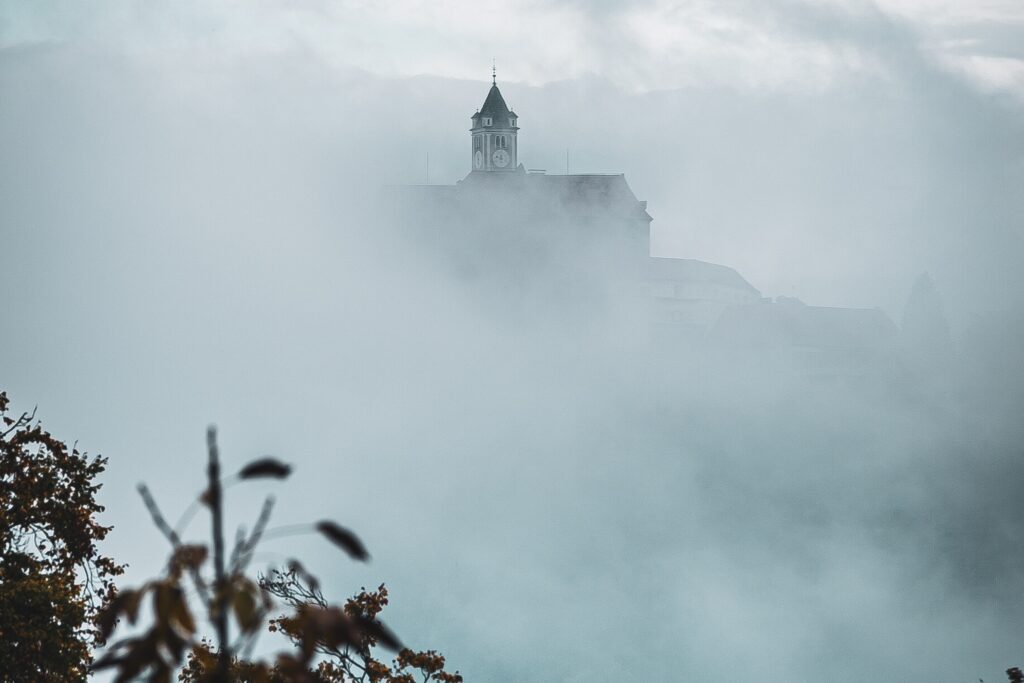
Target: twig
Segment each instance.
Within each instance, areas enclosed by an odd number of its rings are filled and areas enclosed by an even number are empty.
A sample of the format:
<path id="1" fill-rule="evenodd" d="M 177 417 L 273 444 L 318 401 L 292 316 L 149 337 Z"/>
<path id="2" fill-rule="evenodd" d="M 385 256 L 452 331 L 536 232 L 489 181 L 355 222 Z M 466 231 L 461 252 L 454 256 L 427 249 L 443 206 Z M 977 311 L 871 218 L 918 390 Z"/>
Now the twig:
<path id="1" fill-rule="evenodd" d="M 145 484 L 140 483 L 137 488 L 156 526 L 167 538 L 176 551 L 181 547 L 181 539 L 175 531 L 170 528 Z M 205 583 L 196 567 L 189 567 L 189 573 L 203 602 L 210 605 L 210 597 Z"/>
<path id="2" fill-rule="evenodd" d="M 144 483 L 140 483 L 137 487 L 138 491 L 144 502 L 156 526 L 172 545 L 176 550 L 181 544 L 180 537 L 168 524 L 159 509 L 155 500 Z"/>
<path id="3" fill-rule="evenodd" d="M 228 683 L 231 655 L 228 628 L 228 608 L 226 598 L 227 590 L 224 559 L 223 511 L 220 469 L 215 428 L 211 426 L 208 430 L 207 435 L 209 457 L 208 472 L 210 503 L 212 514 L 212 538 L 214 551 L 215 589 L 216 600 L 213 613 L 219 648 L 217 670 L 214 679 L 215 683 Z"/>
<path id="4" fill-rule="evenodd" d="M 262 538 L 269 522 L 274 503 L 273 497 L 268 496 L 265 500 L 262 508 L 249 539 L 245 541 L 237 558 L 233 563 L 232 570 L 233 573 L 243 572 L 251 561 L 256 547 Z"/>

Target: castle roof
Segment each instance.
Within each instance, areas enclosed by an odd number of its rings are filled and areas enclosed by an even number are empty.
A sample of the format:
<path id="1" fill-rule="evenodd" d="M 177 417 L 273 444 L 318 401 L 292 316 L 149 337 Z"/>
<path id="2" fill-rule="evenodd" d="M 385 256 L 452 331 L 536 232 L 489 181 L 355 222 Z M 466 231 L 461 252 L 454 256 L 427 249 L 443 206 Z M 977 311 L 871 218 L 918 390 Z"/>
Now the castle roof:
<path id="1" fill-rule="evenodd" d="M 588 174 L 554 175 L 532 173 L 527 175 L 527 180 L 542 187 L 547 191 L 558 197 L 564 205 L 575 205 L 587 207 L 606 207 L 617 204 L 627 206 L 632 210 L 634 207 L 645 213 L 646 203 L 638 201 L 625 179 L 624 174 Z"/>
<path id="2" fill-rule="evenodd" d="M 471 173 L 456 185 L 464 200 L 476 206 L 483 200 L 494 201 L 500 197 L 513 198 L 525 208 L 537 208 L 542 206 L 563 211 L 568 211 L 577 216 L 589 215 L 596 218 L 618 216 L 650 221 L 651 217 L 646 210 L 647 202 L 638 200 L 626 181 L 624 174 L 590 174 L 550 175 L 543 173 L 525 173 L 520 166 L 518 172 L 498 174 L 490 173 Z"/>
<path id="3" fill-rule="evenodd" d="M 660 257 L 650 257 L 648 261 L 648 277 L 653 280 L 669 280 L 675 282 L 697 282 L 715 284 L 741 289 L 760 296 L 760 292 L 747 281 L 734 269 L 726 266 L 692 259 L 687 259 Z"/>

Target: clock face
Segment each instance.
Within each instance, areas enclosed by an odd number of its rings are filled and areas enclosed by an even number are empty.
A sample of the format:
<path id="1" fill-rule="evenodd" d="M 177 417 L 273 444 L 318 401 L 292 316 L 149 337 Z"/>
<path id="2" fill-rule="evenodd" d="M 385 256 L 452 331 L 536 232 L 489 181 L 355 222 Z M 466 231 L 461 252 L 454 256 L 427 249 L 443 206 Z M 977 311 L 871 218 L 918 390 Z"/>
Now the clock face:
<path id="1" fill-rule="evenodd" d="M 483 160 L 483 155 L 481 151 L 477 150 L 474 155 L 474 167 L 479 170 L 482 166 Z"/>
<path id="2" fill-rule="evenodd" d="M 502 169 L 507 166 L 510 160 L 509 154 L 503 149 L 499 149 L 493 153 L 492 159 L 495 165 Z"/>

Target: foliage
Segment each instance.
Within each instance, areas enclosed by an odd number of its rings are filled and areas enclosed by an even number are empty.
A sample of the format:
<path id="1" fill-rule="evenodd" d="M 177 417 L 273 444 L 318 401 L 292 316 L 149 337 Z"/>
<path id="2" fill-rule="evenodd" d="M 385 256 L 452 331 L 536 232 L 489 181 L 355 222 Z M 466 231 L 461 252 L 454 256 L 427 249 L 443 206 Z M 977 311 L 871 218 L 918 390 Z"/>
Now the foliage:
<path id="1" fill-rule="evenodd" d="M 326 642 L 317 642 L 314 647 L 329 660 L 321 663 L 318 672 L 324 682 L 343 683 L 350 681 L 382 681 L 386 683 L 407 683 L 437 681 L 441 683 L 463 683 L 461 674 L 445 672 L 445 657 L 432 650 L 417 652 L 402 648 L 390 667 L 368 655 L 376 641 L 371 637 L 340 649 L 330 647 Z M 305 609 L 330 609 L 315 580 L 298 566 L 293 566 L 286 572 L 272 571 L 269 577 L 261 577 L 260 584 L 272 595 L 282 600 L 299 613 Z M 348 600 L 342 609 L 345 614 L 357 620 L 374 620 L 389 602 L 387 587 L 382 583 L 374 592 L 364 589 Z M 301 646 L 306 635 L 301 622 L 292 617 L 281 616 L 271 621 L 270 630 L 283 632 L 297 645 Z"/>
<path id="2" fill-rule="evenodd" d="M 293 613 L 269 620 L 269 631 L 285 634 L 301 652 L 310 647 L 322 658 L 313 669 L 302 672 L 303 680 L 319 683 L 430 683 L 463 683 L 461 674 L 445 672 L 445 657 L 434 651 L 415 652 L 406 648 L 400 650 L 390 666 L 372 656 L 371 652 L 379 637 L 387 637 L 386 632 L 375 635 L 364 632 L 351 641 L 340 646 L 320 637 L 316 628 L 311 628 L 310 619 L 316 614 L 333 613 L 333 609 L 318 588 L 316 580 L 303 570 L 296 562 L 286 571 L 271 570 L 268 577 L 260 576 L 259 583 L 265 592 L 281 600 Z M 372 623 L 388 603 L 388 591 L 382 583 L 375 591 L 362 590 L 341 608 L 341 613 L 356 622 Z M 289 664 L 260 669 L 258 665 L 236 659 L 231 666 L 233 680 L 242 681 L 266 681 L 276 683 L 297 680 L 289 675 Z M 190 653 L 187 665 L 178 678 L 184 683 L 195 683 L 206 680 L 216 665 L 216 657 L 209 643 L 204 641 Z"/>
<path id="3" fill-rule="evenodd" d="M 283 531 L 267 528 L 274 502 L 268 497 L 250 534 L 240 530 L 228 556 L 223 529 L 224 489 L 234 483 L 255 478 L 286 479 L 292 468 L 269 457 L 249 463 L 235 476 L 222 480 L 215 432 L 208 432 L 207 488 L 183 517 L 183 524 L 197 506 L 206 507 L 211 517 L 210 545 L 183 544 L 179 530 L 170 528 L 145 485 L 139 490 L 156 524 L 173 547 L 164 575 L 133 590 L 123 590 L 101 615 L 100 626 L 105 637 L 112 633 L 121 619 L 135 625 L 145 604 L 149 604 L 150 625 L 114 643 L 93 668 L 116 670 L 115 681 L 127 681 L 143 675 L 153 681 L 169 681 L 183 664 L 177 680 L 188 683 L 288 683 L 297 682 L 334 683 L 365 682 L 402 683 L 462 683 L 461 675 L 444 672 L 445 659 L 433 651 L 415 652 L 404 648 L 398 638 L 381 622 L 378 615 L 388 601 L 384 585 L 374 592 L 363 591 L 339 608 L 326 602 L 315 580 L 297 560 L 289 560 L 287 572 L 271 570 L 268 577 L 249 578 L 248 569 L 260 540 Z M 331 521 L 322 521 L 303 530 L 319 533 L 354 560 L 367 561 L 370 555 L 355 533 Z M 286 635 L 293 647 L 277 654 L 271 662 L 251 659 L 256 638 L 264 629 Z M 213 637 L 201 637 L 193 601 L 212 626 Z M 381 648 L 398 653 L 392 666 L 384 665 L 373 653 Z M 268 615 L 278 606 L 288 611 L 272 620 Z"/>
<path id="4" fill-rule="evenodd" d="M 89 458 L 50 435 L 35 418 L 34 412 L 14 418 L 7 415 L 9 400 L 5 392 L 0 392 L 0 549 L 0 669 L 10 681 L 66 681 L 85 680 L 91 660 L 91 648 L 101 642 L 94 621 L 102 603 L 114 595 L 113 580 L 124 568 L 99 552 L 96 546 L 110 531 L 96 520 L 103 510 L 94 497 L 101 486 L 94 481 L 105 470 L 105 458 Z"/>

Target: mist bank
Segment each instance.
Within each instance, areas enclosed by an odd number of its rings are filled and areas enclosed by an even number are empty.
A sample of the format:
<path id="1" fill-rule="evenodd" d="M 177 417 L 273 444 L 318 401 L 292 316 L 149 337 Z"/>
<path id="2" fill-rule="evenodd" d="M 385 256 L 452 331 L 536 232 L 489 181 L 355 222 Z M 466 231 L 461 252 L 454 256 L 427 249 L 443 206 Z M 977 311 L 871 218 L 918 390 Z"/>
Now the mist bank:
<path id="1" fill-rule="evenodd" d="M 49 429 L 111 459 L 104 490 L 111 554 L 131 564 L 129 583 L 161 569 L 165 550 L 132 492 L 141 477 L 169 507 L 200 489 L 204 426 L 218 422 L 224 456 L 239 464 L 268 451 L 296 464 L 295 486 L 279 491 L 279 523 L 334 517 L 361 531 L 377 561 L 366 569 L 341 566 L 312 541 L 270 553 L 267 563 L 297 553 L 326 578 L 333 598 L 387 580 L 394 600 L 392 623 L 409 642 L 439 648 L 469 679 L 566 680 L 732 680 L 740 669 L 783 680 L 993 680 L 1018 659 L 1021 517 L 1012 504 L 1020 461 L 1019 256 L 1019 120 L 1002 104 L 937 78 L 855 85 L 801 97 L 700 90 L 628 95 L 595 80 L 521 89 L 522 151 L 553 167 L 570 145 L 573 170 L 623 171 L 655 217 L 655 250 L 734 265 L 767 295 L 796 293 L 813 304 L 883 305 L 897 324 L 915 276 L 930 269 L 954 326 L 954 359 L 940 367 L 900 368 L 849 381 L 823 381 L 744 353 L 651 351 L 627 344 L 606 297 L 564 296 L 566 272 L 600 283 L 606 263 L 559 245 L 566 260 L 536 261 L 525 278 L 506 249 L 483 249 L 475 276 L 383 223 L 375 187 L 419 180 L 429 150 L 431 178 L 453 181 L 469 170 L 465 128 L 481 84 L 430 78 L 387 80 L 327 67 L 300 52 L 228 63 L 149 63 L 79 45 L 5 51 L 0 63 L 1 290 L 6 293 L 0 376 L 14 401 L 39 405 Z M 237 523 L 258 493 L 239 491 Z M 571 117 L 597 98 L 602 116 Z"/>
<path id="2" fill-rule="evenodd" d="M 804 91 L 702 86 L 631 94 L 597 77 L 533 86 L 502 84 L 521 117 L 521 157 L 528 168 L 578 172 L 625 172 L 637 196 L 651 203 L 654 254 L 702 259 L 735 267 L 767 296 L 796 296 L 815 305 L 881 307 L 896 320 L 916 276 L 928 270 L 942 290 L 958 333 L 969 326 L 974 316 L 1020 305 L 1017 257 L 1022 251 L 1021 161 L 1024 149 L 1018 102 L 977 90 L 890 38 L 873 47 L 883 68 L 879 73 L 853 75 Z M 33 177 L 46 184 L 48 172 L 67 174 L 69 158 L 97 161 L 152 188 L 181 186 L 180 165 L 196 183 L 223 177 L 239 191 L 261 177 L 269 194 L 283 181 L 354 197 L 347 188 L 420 182 L 453 183 L 469 171 L 466 128 L 484 83 L 427 76 L 394 80 L 327 64 L 302 49 L 235 55 L 214 61 L 208 53 L 167 53 L 162 59 L 125 54 L 85 42 L 4 50 L 5 89 L 15 94 L 5 109 L 12 155 L 48 169 Z M 244 162 L 244 173 L 229 173 L 223 157 Z M 214 147 L 193 136 L 216 138 Z M 168 142 L 166 154 L 152 139 Z M 163 166 L 167 176 L 151 176 Z"/>

